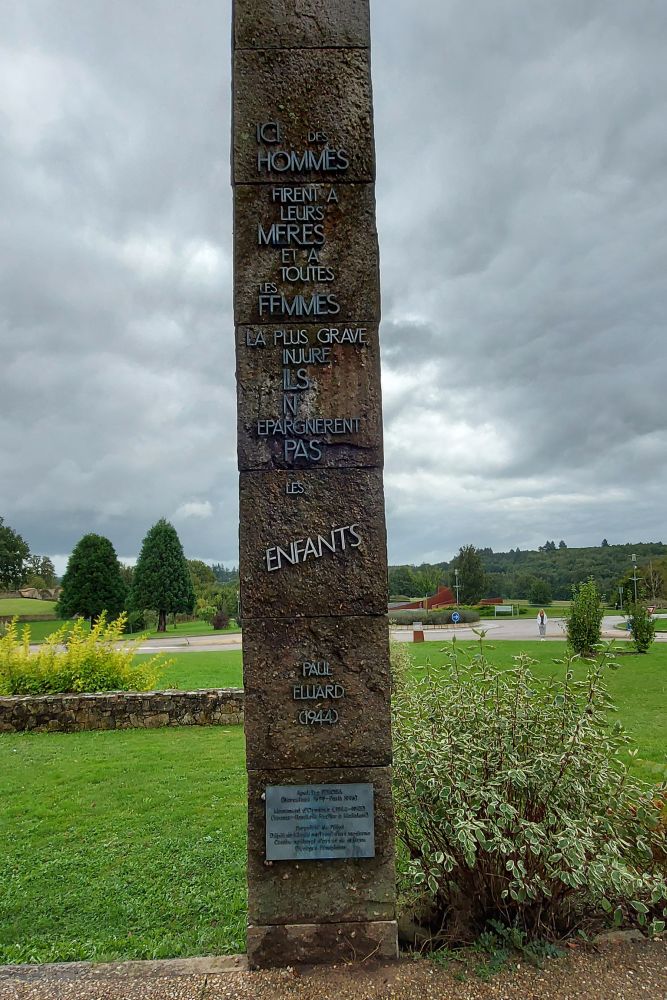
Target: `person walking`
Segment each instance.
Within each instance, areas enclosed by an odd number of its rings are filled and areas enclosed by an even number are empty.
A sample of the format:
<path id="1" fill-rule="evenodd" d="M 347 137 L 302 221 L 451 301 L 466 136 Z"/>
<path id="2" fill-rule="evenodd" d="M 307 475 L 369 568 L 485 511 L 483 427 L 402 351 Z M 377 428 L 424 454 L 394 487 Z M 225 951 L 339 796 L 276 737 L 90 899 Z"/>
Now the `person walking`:
<path id="1" fill-rule="evenodd" d="M 540 609 L 537 615 L 537 619 L 538 629 L 541 641 L 544 641 L 546 636 L 546 628 L 548 619 L 544 609 Z"/>

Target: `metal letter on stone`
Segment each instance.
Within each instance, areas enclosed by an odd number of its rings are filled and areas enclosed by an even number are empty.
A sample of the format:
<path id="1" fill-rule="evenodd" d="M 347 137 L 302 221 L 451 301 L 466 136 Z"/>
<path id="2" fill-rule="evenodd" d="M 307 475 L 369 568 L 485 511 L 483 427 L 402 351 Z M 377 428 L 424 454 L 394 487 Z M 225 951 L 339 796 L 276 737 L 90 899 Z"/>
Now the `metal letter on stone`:
<path id="1" fill-rule="evenodd" d="M 390 677 L 388 645 L 386 540 L 382 475 L 382 426 L 378 332 L 380 315 L 368 0 L 234 0 L 233 65 L 234 303 L 236 338 L 240 488 L 240 564 L 247 762 L 249 786 L 248 874 L 249 900 L 248 957 L 254 967 L 396 956 L 394 829 L 391 790 Z"/>

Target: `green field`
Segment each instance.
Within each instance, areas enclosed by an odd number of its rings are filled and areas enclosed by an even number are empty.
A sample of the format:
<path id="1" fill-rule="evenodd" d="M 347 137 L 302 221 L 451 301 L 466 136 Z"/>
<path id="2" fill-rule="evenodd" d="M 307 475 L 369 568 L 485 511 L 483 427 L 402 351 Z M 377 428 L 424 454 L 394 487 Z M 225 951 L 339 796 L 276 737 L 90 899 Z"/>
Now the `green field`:
<path id="1" fill-rule="evenodd" d="M 240 651 L 222 651 L 220 652 L 194 652 L 170 654 L 164 654 L 168 659 L 174 661 L 160 675 L 158 687 L 164 689 L 194 690 L 199 688 L 242 687 L 242 655 Z M 143 655 L 139 655 L 137 659 L 144 659 Z"/>
<path id="2" fill-rule="evenodd" d="M 630 761 L 631 769 L 638 777 L 651 782 L 667 781 L 667 645 L 654 645 L 648 654 L 636 654 L 624 643 L 618 657 L 619 669 L 608 672 L 608 688 L 617 708 L 616 715 L 636 742 L 639 749 L 637 757 Z M 498 666 L 512 666 L 512 657 L 522 652 L 529 654 L 538 664 L 533 668 L 536 678 L 562 674 L 564 667 L 553 662 L 565 654 L 565 642 L 515 641 L 500 641 L 495 643 L 485 643 L 486 656 Z M 424 643 L 410 649 L 416 665 L 423 665 L 429 660 L 434 663 L 446 661 L 439 651 L 450 647 L 450 643 Z M 478 650 L 478 643 L 458 641 L 457 648 L 464 650 Z M 573 667 L 575 677 L 584 676 L 586 667 L 580 662 Z"/>
<path id="3" fill-rule="evenodd" d="M 171 638 L 232 633 L 241 633 L 239 628 L 234 622 L 226 629 L 215 631 L 209 624 L 199 621 L 192 622 L 178 623 L 174 626 L 169 625 L 166 633 L 145 631 L 138 632 L 133 635 L 128 634 L 128 638 L 132 639 L 142 636 L 149 638 Z M 24 629 L 30 628 L 30 639 L 32 643 L 42 643 L 50 635 L 67 622 L 67 620 L 60 619 L 51 621 L 19 624 L 19 633 L 23 634 Z M 51 606 L 52 602 L 40 602 L 34 601 L 25 603 L 40 604 L 47 604 Z M 23 610 L 21 614 L 32 614 L 37 612 Z M 6 614 L 20 614 L 15 611 L 7 611 Z M 84 622 L 85 627 L 89 629 L 89 622 Z M 22 602 L 15 601 L 12 603 L 17 604 Z M 0 615 L 5 614 L 1 610 Z M 43 613 L 51 613 L 50 610 Z"/>
<path id="4" fill-rule="evenodd" d="M 39 622 L 19 623 L 18 628 L 19 635 L 23 637 L 24 631 L 29 630 L 30 636 L 30 642 L 37 644 L 43 643 L 45 639 L 64 625 L 72 625 L 72 621 L 60 619 L 58 620 Z M 90 626 L 88 621 L 84 621 L 83 626 L 85 631 L 89 631 Z"/>
<path id="5" fill-rule="evenodd" d="M 246 796 L 243 731 L 241 726 L 65 734 L 0 735 L 0 904 L 0 962 L 103 960 L 239 952 L 244 948 Z M 644 657 L 623 652 L 620 669 L 609 674 L 609 686 L 619 707 L 619 716 L 638 742 L 640 752 L 631 765 L 636 774 L 654 782 L 666 776 L 667 718 L 667 647 L 660 646 Z M 163 686 L 199 687 L 241 685 L 241 652 L 179 653 L 163 678 Z M 564 642 L 499 642 L 486 648 L 489 657 L 500 666 L 510 666 L 513 656 L 524 650 L 537 660 L 537 677 L 564 670 L 552 661 L 564 652 Z M 411 648 L 416 668 L 444 659 L 445 644 L 427 643 Z M 473 648 L 473 643 L 458 642 L 459 648 Z"/>
<path id="6" fill-rule="evenodd" d="M 0 736 L 0 842 L 0 963 L 96 960 L 236 953 L 244 950 L 246 907 L 245 873 L 246 785 L 242 727 Z"/>
<path id="7" fill-rule="evenodd" d="M 618 657 L 619 669 L 608 673 L 608 687 L 618 709 L 618 717 L 637 742 L 640 751 L 632 766 L 634 772 L 648 781 L 667 780 L 667 646 L 655 645 L 647 655 L 633 654 L 625 644 Z M 170 657 L 174 662 L 161 676 L 159 686 L 192 689 L 212 687 L 242 687 L 242 660 L 240 651 L 226 651 L 217 653 L 179 653 Z M 486 653 L 490 660 L 500 666 L 511 666 L 513 657 L 524 651 L 537 661 L 534 671 L 537 676 L 545 677 L 564 670 L 553 661 L 565 654 L 565 642 L 503 641 L 485 644 Z M 428 662 L 444 662 L 445 656 L 440 652 L 451 644 L 430 642 L 409 647 L 417 667 Z M 463 651 L 477 649 L 479 644 L 459 640 L 456 645 Z M 585 667 L 582 663 L 574 666 L 575 676 L 584 675 Z"/>
<path id="8" fill-rule="evenodd" d="M 217 635 L 229 633 L 240 633 L 240 627 L 232 620 L 227 628 L 219 630 L 214 630 L 212 626 L 206 622 L 197 620 L 197 621 L 178 623 L 174 625 L 168 625 L 166 634 L 155 631 L 150 631 L 142 633 L 151 638 L 178 637 L 209 635 Z"/>
<path id="9" fill-rule="evenodd" d="M 0 599 L 0 616 L 30 615 L 45 614 L 54 614 L 55 610 L 56 602 L 22 598 L 20 599 Z"/>

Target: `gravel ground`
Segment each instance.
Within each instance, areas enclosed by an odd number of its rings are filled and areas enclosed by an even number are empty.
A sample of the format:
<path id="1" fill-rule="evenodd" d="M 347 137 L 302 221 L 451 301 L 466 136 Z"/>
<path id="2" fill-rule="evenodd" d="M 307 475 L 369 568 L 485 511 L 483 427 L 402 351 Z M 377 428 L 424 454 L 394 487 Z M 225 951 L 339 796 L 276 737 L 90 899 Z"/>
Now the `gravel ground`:
<path id="1" fill-rule="evenodd" d="M 428 1000 L 435 997 L 444 1000 L 602 1000 L 667 1000 L 667 941 L 632 941 L 625 938 L 590 949 L 572 948 L 564 959 L 549 960 L 542 970 L 520 963 L 515 969 L 498 974 L 487 983 L 469 974 L 463 981 L 455 963 L 444 969 L 427 960 L 402 959 L 398 962 L 363 966 L 339 966 L 260 972 L 235 971 L 207 974 L 187 972 L 185 967 L 172 966 L 169 976 L 162 974 L 166 966 L 153 966 L 140 971 L 139 965 L 108 967 L 102 971 L 87 967 L 65 972 L 61 970 L 0 970 L 0 1000 Z"/>

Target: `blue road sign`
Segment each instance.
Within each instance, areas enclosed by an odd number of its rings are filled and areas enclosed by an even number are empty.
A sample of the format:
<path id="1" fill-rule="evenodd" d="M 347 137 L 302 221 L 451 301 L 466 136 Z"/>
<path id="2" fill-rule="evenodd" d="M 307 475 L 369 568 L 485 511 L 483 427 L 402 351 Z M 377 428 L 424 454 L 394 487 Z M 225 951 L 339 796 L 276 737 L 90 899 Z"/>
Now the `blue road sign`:
<path id="1" fill-rule="evenodd" d="M 458 612 L 454 612 L 451 616 L 451 619 L 454 624 L 458 624 L 461 620 L 461 616 Z"/>

